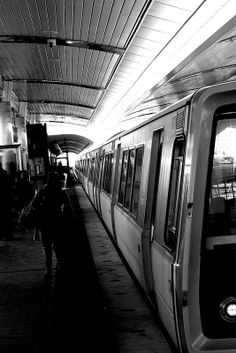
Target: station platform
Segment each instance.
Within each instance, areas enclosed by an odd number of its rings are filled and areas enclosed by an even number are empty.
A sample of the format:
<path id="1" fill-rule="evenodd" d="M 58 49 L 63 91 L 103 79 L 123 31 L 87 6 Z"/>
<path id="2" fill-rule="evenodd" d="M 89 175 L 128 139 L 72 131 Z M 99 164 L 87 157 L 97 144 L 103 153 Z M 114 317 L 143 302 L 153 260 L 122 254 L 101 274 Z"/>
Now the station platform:
<path id="1" fill-rule="evenodd" d="M 135 284 L 99 218 L 81 186 L 77 186 L 66 189 L 71 202 L 73 212 L 71 218 L 66 221 L 65 264 L 63 270 L 57 270 L 55 256 L 53 260 L 53 273 L 51 278 L 47 280 L 41 242 L 34 239 L 32 232 L 16 229 L 12 241 L 0 241 L 0 353 L 53 353 L 58 351 L 87 353 L 100 351 L 106 353 L 173 353 L 174 349 L 170 344 L 160 324 Z"/>

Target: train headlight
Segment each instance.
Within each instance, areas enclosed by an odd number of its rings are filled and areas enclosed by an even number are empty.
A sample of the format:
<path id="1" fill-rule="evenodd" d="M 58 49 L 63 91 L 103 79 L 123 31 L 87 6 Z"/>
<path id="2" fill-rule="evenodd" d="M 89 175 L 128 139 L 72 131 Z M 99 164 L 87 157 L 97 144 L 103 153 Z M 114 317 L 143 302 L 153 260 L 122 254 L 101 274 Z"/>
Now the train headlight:
<path id="1" fill-rule="evenodd" d="M 236 297 L 227 297 L 220 305 L 220 314 L 223 319 L 228 322 L 236 322 Z"/>

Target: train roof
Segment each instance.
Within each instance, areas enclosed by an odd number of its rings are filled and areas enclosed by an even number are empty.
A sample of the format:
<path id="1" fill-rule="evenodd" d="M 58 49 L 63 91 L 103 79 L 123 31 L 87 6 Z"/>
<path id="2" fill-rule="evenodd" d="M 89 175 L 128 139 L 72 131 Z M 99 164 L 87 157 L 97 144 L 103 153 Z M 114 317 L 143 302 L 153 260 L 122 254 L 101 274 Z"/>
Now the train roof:
<path id="1" fill-rule="evenodd" d="M 236 81 L 232 81 L 230 82 L 226 82 L 218 84 L 202 87 L 196 90 L 192 93 L 176 102 L 172 104 L 160 111 L 155 114 L 151 117 L 137 125 L 125 131 L 118 132 L 118 133 L 112 136 L 99 146 L 87 152 L 83 152 L 85 153 L 81 155 L 85 155 L 88 153 L 92 153 L 122 137 L 127 135 L 145 126 L 155 120 L 161 117 L 190 103 L 193 99 L 194 98 L 198 100 L 203 93 L 209 90 L 217 92 L 220 89 L 224 90 L 226 86 L 229 89 L 236 89 Z"/>
<path id="2" fill-rule="evenodd" d="M 86 154 L 92 153 L 120 138 L 129 134 L 139 129 L 157 119 L 183 106 L 184 106 L 190 102 L 192 98 L 195 93 L 193 93 L 183 98 L 177 102 L 169 106 L 158 112 L 151 117 L 137 125 L 125 131 L 121 131 L 107 139 L 104 143 L 97 147 L 92 150 L 82 153 L 81 152 L 81 156 L 88 155 Z"/>

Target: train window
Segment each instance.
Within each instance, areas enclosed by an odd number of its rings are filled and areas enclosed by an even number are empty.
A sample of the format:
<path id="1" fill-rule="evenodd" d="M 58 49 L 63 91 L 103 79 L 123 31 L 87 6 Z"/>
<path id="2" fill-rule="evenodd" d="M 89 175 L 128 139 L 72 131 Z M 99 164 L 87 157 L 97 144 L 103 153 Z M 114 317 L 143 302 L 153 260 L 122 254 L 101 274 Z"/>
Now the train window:
<path id="1" fill-rule="evenodd" d="M 206 228 L 208 237 L 221 236 L 227 235 L 231 236 L 236 234 L 236 151 L 236 118 L 226 119 L 218 120 L 216 126 L 215 141 L 211 165 L 210 166 L 211 171 L 209 197 L 207 201 L 208 206 L 207 217 L 207 224 Z M 211 239 L 209 239 L 209 243 L 211 243 Z"/>
<path id="2" fill-rule="evenodd" d="M 165 235 L 165 243 L 169 248 L 173 250 L 175 246 L 176 240 L 176 231 L 178 223 L 179 207 L 180 196 L 181 186 L 181 181 L 183 160 L 184 146 L 184 139 L 177 139 L 174 144 L 172 164 L 171 171 L 171 175 L 169 189 L 168 205 L 167 214 L 167 229 Z"/>
<path id="3" fill-rule="evenodd" d="M 110 154 L 106 154 L 105 158 L 104 171 L 103 182 L 102 186 L 104 190 L 108 193 L 110 193 L 111 185 L 112 168 L 113 166 L 113 153 L 108 153 Z"/>
<path id="4" fill-rule="evenodd" d="M 93 182 L 94 178 L 94 165 L 95 161 L 94 157 L 92 158 L 91 158 L 89 162 L 90 162 L 90 170 L 89 177 Z"/>
<path id="5" fill-rule="evenodd" d="M 125 193 L 124 207 L 128 209 L 130 208 L 130 202 L 132 186 L 134 170 L 134 167 L 135 153 L 134 149 L 131 149 L 130 151 L 129 149 L 128 167 L 126 184 Z"/>
<path id="6" fill-rule="evenodd" d="M 148 203 L 151 204 L 151 211 L 149 217 L 150 217 L 151 231 L 151 240 L 153 239 L 154 233 L 158 234 L 154 231 L 156 216 L 156 208 L 158 189 L 160 169 L 162 153 L 163 139 L 163 130 L 158 130 L 160 131 L 155 131 L 153 134 L 153 139 L 152 146 L 150 163 L 149 182 L 150 191 L 148 191 L 148 195 L 151 195 L 150 200 L 147 200 L 147 206 L 145 207 L 148 207 Z"/>
<path id="7" fill-rule="evenodd" d="M 100 159 L 97 153 L 96 154 L 95 162 L 94 173 L 94 184 L 97 185 L 98 185 L 99 176 L 100 160 Z"/>
<path id="8" fill-rule="evenodd" d="M 101 170 L 100 181 L 100 185 L 102 189 L 103 187 L 104 173 L 105 161 L 105 154 L 101 156 Z"/>
<path id="9" fill-rule="evenodd" d="M 91 174 L 91 168 L 90 170 L 91 166 L 91 162 L 89 157 L 88 160 L 87 171 L 87 175 L 89 179 Z"/>
<path id="10" fill-rule="evenodd" d="M 143 146 L 136 148 L 135 163 L 135 168 L 134 177 L 132 194 L 131 205 L 131 213 L 136 217 L 137 217 L 138 211 L 139 193 L 140 189 L 141 177 L 142 164 L 144 148 Z"/>
<path id="11" fill-rule="evenodd" d="M 100 156 L 98 159 L 98 184 L 96 185 L 101 186 L 102 181 L 103 165 L 103 156 Z"/>
<path id="12" fill-rule="evenodd" d="M 107 168 L 108 166 L 107 159 L 108 155 L 104 155 L 103 164 L 103 174 L 102 185 L 102 189 L 105 189 L 106 181 Z"/>
<path id="13" fill-rule="evenodd" d="M 140 185 L 143 153 L 143 146 L 135 149 L 126 150 L 123 153 L 120 184 L 118 200 L 119 204 L 120 203 L 136 217 L 137 217 Z"/>
<path id="14" fill-rule="evenodd" d="M 110 153 L 108 158 L 108 162 L 107 177 L 106 187 L 106 191 L 109 193 L 111 192 L 111 188 L 112 172 L 114 160 L 114 153 Z"/>
<path id="15" fill-rule="evenodd" d="M 118 200 L 119 203 L 123 204 L 124 200 L 125 193 L 126 177 L 127 172 L 128 158 L 128 150 L 127 150 L 123 152 L 122 166 L 121 171 L 121 175 L 120 184 Z"/>
<path id="16" fill-rule="evenodd" d="M 89 164 L 89 160 L 87 157 L 86 161 L 85 170 L 85 175 L 88 176 Z"/>

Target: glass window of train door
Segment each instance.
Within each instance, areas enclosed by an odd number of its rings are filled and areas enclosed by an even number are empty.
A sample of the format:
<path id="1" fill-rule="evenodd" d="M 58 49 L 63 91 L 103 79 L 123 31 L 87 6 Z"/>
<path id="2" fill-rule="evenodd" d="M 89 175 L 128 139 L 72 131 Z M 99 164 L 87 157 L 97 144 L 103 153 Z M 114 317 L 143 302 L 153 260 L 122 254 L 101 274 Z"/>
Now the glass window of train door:
<path id="1" fill-rule="evenodd" d="M 114 174 L 113 189 L 113 201 L 117 199 L 118 195 L 117 196 L 118 190 L 118 182 L 119 178 L 120 162 L 121 146 L 120 142 L 117 146 L 117 148 L 115 158 L 115 170 Z"/>
<path id="2" fill-rule="evenodd" d="M 102 184 L 101 186 L 104 191 L 104 187 L 106 178 L 106 171 L 107 163 L 106 161 L 107 157 L 104 153 L 103 164 L 103 171 Z"/>
<path id="3" fill-rule="evenodd" d="M 96 171 L 96 185 L 99 186 L 100 171 L 101 163 L 100 165 L 101 161 L 101 156 L 100 158 L 99 154 L 97 154 L 97 158 Z"/>
<path id="4" fill-rule="evenodd" d="M 103 153 L 103 155 L 101 157 L 101 171 L 100 186 L 102 190 L 103 187 L 104 176 L 105 162 L 105 153 Z"/>
<path id="5" fill-rule="evenodd" d="M 93 156 L 90 160 L 90 178 L 93 183 L 94 181 L 94 167 L 95 159 Z"/>
<path id="6" fill-rule="evenodd" d="M 181 185 L 183 164 L 184 148 L 184 138 L 179 138 L 175 140 L 173 150 L 172 161 L 170 178 L 168 200 L 167 214 L 166 225 L 167 223 L 166 230 L 164 240 L 165 244 L 169 249 L 174 250 L 176 242 L 176 238 L 177 232 L 180 203 Z"/>
<path id="7" fill-rule="evenodd" d="M 86 158 L 85 161 L 85 175 L 88 176 L 88 158 Z"/>
<path id="8" fill-rule="evenodd" d="M 163 140 L 163 130 L 158 130 L 153 133 L 152 147 L 151 156 L 151 161 L 150 159 L 151 167 L 154 166 L 153 174 L 154 172 L 153 181 L 152 192 L 152 196 L 151 217 L 150 222 L 151 228 L 151 235 L 150 239 L 152 242 L 154 235 L 155 218 L 156 214 L 156 206 L 158 189 L 159 181 L 160 169 L 162 152 Z"/>
<path id="9" fill-rule="evenodd" d="M 139 195 L 141 181 L 142 167 L 143 156 L 144 150 L 144 146 L 141 146 L 136 149 L 135 159 L 135 163 L 134 174 L 132 191 L 131 202 L 131 212 L 134 217 L 138 217 Z"/>
<path id="10" fill-rule="evenodd" d="M 107 169 L 108 163 L 107 162 L 108 156 L 107 153 L 104 157 L 104 171 L 103 180 L 102 189 L 105 190 L 106 188 L 106 183 L 107 173 Z"/>
<path id="11" fill-rule="evenodd" d="M 97 158 L 99 158 L 98 167 L 98 187 L 101 187 L 102 174 L 103 162 L 103 158 L 101 155 Z"/>
<path id="12" fill-rule="evenodd" d="M 85 176 L 87 176 L 88 168 L 88 162 L 87 164 L 88 161 L 86 157 L 84 165 L 84 170 Z"/>
<path id="13" fill-rule="evenodd" d="M 120 184 L 119 191 L 118 202 L 122 204 L 123 206 L 125 193 L 126 180 L 127 174 L 128 156 L 128 150 L 126 150 L 123 152 L 122 165 L 121 169 Z"/>
<path id="14" fill-rule="evenodd" d="M 98 175 L 98 155 L 97 152 L 95 158 L 94 173 L 94 183 L 97 187 Z"/>
<path id="15" fill-rule="evenodd" d="M 130 206 L 131 193 L 133 180 L 134 168 L 135 155 L 135 151 L 134 149 L 130 149 L 129 152 L 128 163 L 127 176 L 125 192 L 124 205 L 125 208 L 129 210 Z"/>
<path id="16" fill-rule="evenodd" d="M 236 180 L 236 166 L 236 156 L 235 152 L 236 142 L 236 119 L 234 114 L 228 115 L 227 119 L 222 117 L 222 119 L 218 118 L 215 122 L 213 128 L 211 154 L 209 161 L 208 184 L 207 196 L 206 200 L 205 224 L 204 228 L 206 232 L 207 242 L 206 246 L 211 250 L 214 245 L 214 237 L 233 235 L 236 233 Z M 220 241 L 224 242 L 223 239 Z"/>
<path id="17" fill-rule="evenodd" d="M 108 187 L 109 171 L 109 154 L 106 154 L 105 159 L 105 165 L 104 174 L 103 189 L 107 192 Z"/>
<path id="18" fill-rule="evenodd" d="M 111 179 L 112 175 L 113 161 L 113 155 L 114 155 L 113 153 L 109 153 L 107 156 L 107 167 L 106 178 L 105 187 L 105 191 L 110 194 L 111 190 Z"/>

